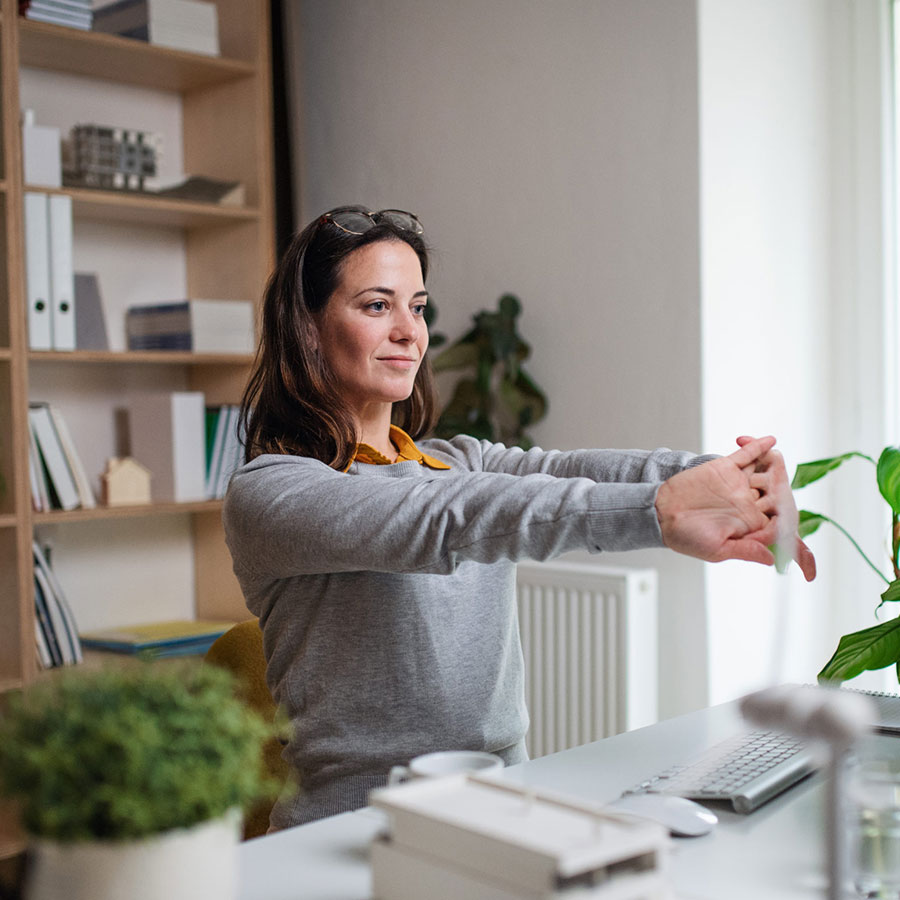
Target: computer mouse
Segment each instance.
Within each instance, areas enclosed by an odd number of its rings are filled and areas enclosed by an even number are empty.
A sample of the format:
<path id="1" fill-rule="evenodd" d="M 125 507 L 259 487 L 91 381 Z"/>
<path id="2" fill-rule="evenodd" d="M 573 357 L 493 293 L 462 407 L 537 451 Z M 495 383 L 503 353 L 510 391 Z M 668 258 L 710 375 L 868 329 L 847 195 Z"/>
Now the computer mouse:
<path id="1" fill-rule="evenodd" d="M 655 821 L 667 827 L 674 836 L 682 837 L 703 835 L 711 831 L 718 822 L 717 816 L 707 808 L 691 800 L 680 797 L 656 793 L 631 793 L 624 795 L 608 806 L 612 809 Z"/>

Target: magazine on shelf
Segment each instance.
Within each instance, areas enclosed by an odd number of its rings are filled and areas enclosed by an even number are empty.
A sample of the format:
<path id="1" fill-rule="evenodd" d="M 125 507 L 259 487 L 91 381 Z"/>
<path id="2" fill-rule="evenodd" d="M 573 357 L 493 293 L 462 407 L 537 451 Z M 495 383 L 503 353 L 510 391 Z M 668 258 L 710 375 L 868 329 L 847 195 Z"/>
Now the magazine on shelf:
<path id="1" fill-rule="evenodd" d="M 36 540 L 32 544 L 34 569 L 36 612 L 54 665 L 68 665 L 80 663 L 83 658 L 82 648 L 74 615 L 60 583 L 53 570 L 46 555 Z"/>
<path id="2" fill-rule="evenodd" d="M 83 647 L 127 654 L 139 654 L 156 658 L 200 654 L 205 654 L 214 641 L 233 626 L 234 622 L 202 620 L 171 620 L 162 622 L 140 624 L 93 631 L 82 632 L 80 637 Z"/>

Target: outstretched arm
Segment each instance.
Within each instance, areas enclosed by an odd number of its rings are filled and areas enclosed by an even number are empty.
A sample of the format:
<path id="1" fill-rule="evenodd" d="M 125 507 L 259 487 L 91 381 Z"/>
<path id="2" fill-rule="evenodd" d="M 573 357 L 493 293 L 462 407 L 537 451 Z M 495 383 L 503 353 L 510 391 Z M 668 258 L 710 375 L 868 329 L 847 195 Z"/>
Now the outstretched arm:
<path id="1" fill-rule="evenodd" d="M 738 438 L 740 449 L 731 454 L 677 474 L 662 484 L 656 497 L 656 508 L 665 545 L 679 552 L 708 561 L 739 559 L 771 565 L 776 561 L 768 547 L 787 534 L 796 547 L 793 555 L 808 581 L 815 577 L 815 558 L 796 533 L 797 514 L 781 453 L 774 450 L 775 437 Z"/>

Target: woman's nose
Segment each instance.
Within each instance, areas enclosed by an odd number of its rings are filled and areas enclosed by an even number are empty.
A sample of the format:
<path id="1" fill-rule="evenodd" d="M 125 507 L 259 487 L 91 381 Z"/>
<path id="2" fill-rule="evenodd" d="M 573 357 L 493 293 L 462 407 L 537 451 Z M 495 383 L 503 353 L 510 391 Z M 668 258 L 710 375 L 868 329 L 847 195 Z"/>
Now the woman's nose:
<path id="1" fill-rule="evenodd" d="M 418 325 L 416 320 L 412 313 L 408 311 L 406 313 L 402 313 L 395 319 L 392 337 L 397 341 L 414 341 L 418 334 Z"/>

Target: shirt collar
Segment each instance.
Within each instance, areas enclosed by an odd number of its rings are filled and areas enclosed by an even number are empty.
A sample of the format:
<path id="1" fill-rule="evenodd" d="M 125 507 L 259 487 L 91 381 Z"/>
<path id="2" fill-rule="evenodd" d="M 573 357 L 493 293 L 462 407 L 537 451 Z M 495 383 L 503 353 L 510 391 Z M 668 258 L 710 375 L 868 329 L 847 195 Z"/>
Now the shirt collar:
<path id="1" fill-rule="evenodd" d="M 354 461 L 378 465 L 387 465 L 393 462 L 414 461 L 433 469 L 445 470 L 451 468 L 448 464 L 434 458 L 420 451 L 410 436 L 397 426 L 390 425 L 390 438 L 392 442 L 398 449 L 398 455 L 395 461 L 390 460 L 369 444 L 361 443 L 356 445 Z"/>

